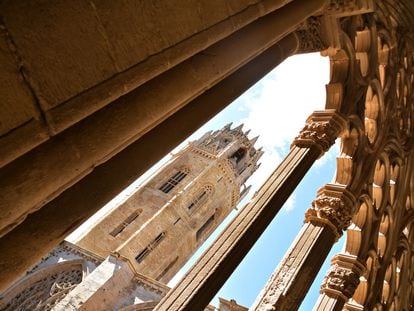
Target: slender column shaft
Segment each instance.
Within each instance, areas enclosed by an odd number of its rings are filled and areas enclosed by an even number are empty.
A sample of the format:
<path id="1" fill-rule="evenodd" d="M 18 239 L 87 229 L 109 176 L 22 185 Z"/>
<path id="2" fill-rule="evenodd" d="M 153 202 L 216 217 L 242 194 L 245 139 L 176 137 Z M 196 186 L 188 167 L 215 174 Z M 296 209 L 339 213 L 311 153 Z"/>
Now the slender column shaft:
<path id="1" fill-rule="evenodd" d="M 355 199 L 352 194 L 340 185 L 331 185 L 329 184 L 319 190 L 317 198 L 313 201 L 312 206 L 306 213 L 306 222 L 298 235 L 291 248 L 271 277 L 257 299 L 251 310 L 263 311 L 266 310 L 294 310 L 298 309 L 318 272 L 333 245 L 344 229 L 348 226 L 354 211 Z"/>
<path id="2" fill-rule="evenodd" d="M 251 86 L 259 79 L 289 56 L 293 54 L 297 47 L 297 41 L 295 35 L 289 35 L 200 96 L 134 143 L 98 167 L 90 174 L 49 203 L 39 211 L 30 215 L 24 222 L 0 240 L 0 291 L 10 284 L 27 270 L 79 225 L 120 192 L 172 149 Z"/>
<path id="3" fill-rule="evenodd" d="M 269 310 L 297 310 L 301 303 L 324 261 L 335 241 L 336 237 L 335 233 L 327 227 L 306 223 L 302 228 L 292 246 L 283 259 L 254 304 L 251 309 L 263 311 Z"/>

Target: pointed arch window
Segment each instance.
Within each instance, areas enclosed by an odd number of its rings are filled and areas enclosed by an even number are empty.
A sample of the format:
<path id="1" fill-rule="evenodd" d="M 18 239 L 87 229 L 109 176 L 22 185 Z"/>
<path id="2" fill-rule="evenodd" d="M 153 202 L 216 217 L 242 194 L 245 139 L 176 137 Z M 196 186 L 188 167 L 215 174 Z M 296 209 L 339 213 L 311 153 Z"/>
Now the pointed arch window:
<path id="1" fill-rule="evenodd" d="M 189 169 L 185 167 L 181 169 L 177 172 L 171 177 L 170 177 L 166 183 L 165 183 L 159 188 L 162 192 L 167 193 L 168 193 L 177 185 L 188 175 L 189 171 Z"/>
<path id="2" fill-rule="evenodd" d="M 110 232 L 110 236 L 111 234 L 114 238 L 115 237 L 118 235 L 129 225 L 142 213 L 142 209 L 138 209 L 132 213 L 120 224 L 114 229 Z"/>
<path id="3" fill-rule="evenodd" d="M 246 149 L 244 148 L 239 148 L 237 151 L 232 154 L 231 159 L 234 159 L 236 163 L 239 163 L 241 160 L 246 154 Z"/>
<path id="4" fill-rule="evenodd" d="M 211 194 L 213 190 L 213 187 L 210 185 L 205 185 L 201 190 L 195 197 L 187 207 L 189 211 L 190 210 L 191 210 L 199 206 L 200 206 L 207 201 L 208 198 Z"/>
<path id="5" fill-rule="evenodd" d="M 135 258 L 138 263 L 141 263 L 144 259 L 156 246 L 160 244 L 163 239 L 165 238 L 166 234 L 166 232 L 161 232 L 149 245 L 138 254 Z"/>

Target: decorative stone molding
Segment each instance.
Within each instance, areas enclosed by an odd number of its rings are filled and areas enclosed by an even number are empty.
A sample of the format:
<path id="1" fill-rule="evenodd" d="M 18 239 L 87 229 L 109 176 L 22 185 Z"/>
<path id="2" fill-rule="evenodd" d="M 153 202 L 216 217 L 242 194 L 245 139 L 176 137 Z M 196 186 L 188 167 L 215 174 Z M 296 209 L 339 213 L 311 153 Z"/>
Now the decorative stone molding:
<path id="1" fill-rule="evenodd" d="M 365 269 L 364 265 L 355 258 L 357 257 L 340 254 L 334 257 L 331 262 L 331 266 L 324 279 L 321 286 L 321 292 L 331 297 L 343 299 L 344 302 L 348 301 L 353 295 L 360 281 L 359 278 Z"/>
<path id="2" fill-rule="evenodd" d="M 309 148 L 312 146 L 317 146 L 321 151 L 321 155 L 328 150 L 334 144 L 336 139 L 346 127 L 347 121 L 340 113 L 333 109 L 328 109 L 330 110 L 318 111 L 313 112 L 308 118 L 305 126 L 291 144 L 300 147 Z"/>
<path id="3" fill-rule="evenodd" d="M 64 240 L 61 244 L 60 246 L 63 250 L 67 252 L 72 253 L 88 261 L 92 262 L 97 265 L 101 264 L 104 260 L 105 259 L 87 250 L 83 249 L 75 244 L 72 243 L 68 241 Z"/>
<path id="4" fill-rule="evenodd" d="M 230 184 L 231 184 L 235 183 L 236 179 L 237 173 L 229 159 L 221 159 L 217 161 L 217 165 L 218 167 Z"/>
<path id="5" fill-rule="evenodd" d="M 326 184 L 323 188 L 319 189 L 317 197 L 312 203 L 312 207 L 307 210 L 305 214 L 305 222 L 310 222 L 316 224 L 320 224 L 327 225 L 334 231 L 338 238 L 342 235 L 343 231 L 349 226 L 352 218 L 356 211 L 356 200 L 353 194 L 346 190 L 344 186 L 330 184 Z"/>
<path id="6" fill-rule="evenodd" d="M 204 149 L 198 146 L 197 147 L 193 145 L 190 144 L 191 151 L 195 153 L 200 155 L 209 159 L 216 159 L 216 155 L 214 151 L 215 150 L 209 149 Z"/>
<path id="7" fill-rule="evenodd" d="M 326 13 L 339 17 L 356 15 L 369 13 L 374 11 L 374 0 L 330 0 L 326 8 Z"/>
<path id="8" fill-rule="evenodd" d="M 150 277 L 140 273 L 136 271 L 134 266 L 127 257 L 124 256 L 117 251 L 112 252 L 110 256 L 116 261 L 122 261 L 126 262 L 129 267 L 134 274 L 134 279 L 133 279 L 135 284 L 144 288 L 163 297 L 170 289 L 168 286 Z"/>
<path id="9" fill-rule="evenodd" d="M 327 43 L 324 39 L 325 39 L 322 34 L 323 21 L 322 23 L 323 16 L 311 16 L 303 25 L 303 26 L 295 32 L 299 42 L 298 53 L 305 53 L 321 51 L 327 49 L 329 45 Z"/>

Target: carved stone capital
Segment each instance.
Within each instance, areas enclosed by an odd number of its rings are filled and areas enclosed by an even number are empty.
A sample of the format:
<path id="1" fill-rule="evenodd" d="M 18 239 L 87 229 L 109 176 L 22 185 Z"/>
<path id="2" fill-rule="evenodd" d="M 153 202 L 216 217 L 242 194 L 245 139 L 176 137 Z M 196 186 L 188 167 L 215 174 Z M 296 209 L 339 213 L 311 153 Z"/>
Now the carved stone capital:
<path id="1" fill-rule="evenodd" d="M 339 238 L 349 225 L 352 218 L 356 210 L 355 204 L 356 200 L 352 193 L 351 193 L 342 186 L 328 184 L 319 190 L 316 199 L 312 202 L 312 206 L 305 212 L 305 222 L 310 222 L 316 224 L 328 225 L 333 230 L 337 236 Z"/>
<path id="2" fill-rule="evenodd" d="M 318 111 L 313 112 L 308 118 L 305 126 L 291 144 L 300 147 L 304 147 L 308 148 L 312 146 L 316 146 L 321 149 L 322 154 L 328 150 L 334 144 L 336 139 L 346 127 L 347 121 L 340 113 L 333 109 L 328 109 L 330 110 Z"/>
<path id="3" fill-rule="evenodd" d="M 363 264 L 358 261 L 355 256 L 350 256 L 339 254 L 332 259 L 331 266 L 326 275 L 322 283 L 321 288 L 321 292 L 331 297 L 341 298 L 345 301 L 352 297 L 360 281 L 359 279 L 365 268 Z"/>

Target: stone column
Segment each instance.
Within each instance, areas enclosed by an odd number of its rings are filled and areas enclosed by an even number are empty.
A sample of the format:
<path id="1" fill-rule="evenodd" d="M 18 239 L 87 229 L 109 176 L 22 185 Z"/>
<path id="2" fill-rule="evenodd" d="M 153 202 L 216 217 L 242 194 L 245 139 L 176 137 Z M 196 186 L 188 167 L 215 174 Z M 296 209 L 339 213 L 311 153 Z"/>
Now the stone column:
<path id="1" fill-rule="evenodd" d="M 207 305 L 241 261 L 269 224 L 300 181 L 315 161 L 334 143 L 335 139 L 345 127 L 346 121 L 334 110 L 314 112 L 308 119 L 308 123 L 297 138 L 290 152 L 287 156 L 260 189 L 250 203 L 244 207 L 174 289 L 162 300 L 155 310 L 201 310 Z"/>
<path id="2" fill-rule="evenodd" d="M 306 213 L 305 223 L 291 247 L 277 268 L 256 300 L 251 310 L 293 310 L 298 309 L 301 303 L 325 259 L 336 240 L 342 235 L 342 231 L 346 229 L 349 224 L 355 209 L 355 197 L 341 185 L 327 184 L 318 191 L 317 198 L 312 202 L 312 206 Z"/>
<path id="3" fill-rule="evenodd" d="M 315 311 L 319 310 L 328 311 L 338 311 L 343 310 L 344 305 L 353 295 L 359 283 L 359 279 L 366 267 L 361 262 L 357 260 L 356 256 L 352 256 L 343 254 L 339 254 L 334 256 L 331 262 L 331 266 L 326 275 L 321 287 L 321 293 L 313 310 Z"/>

